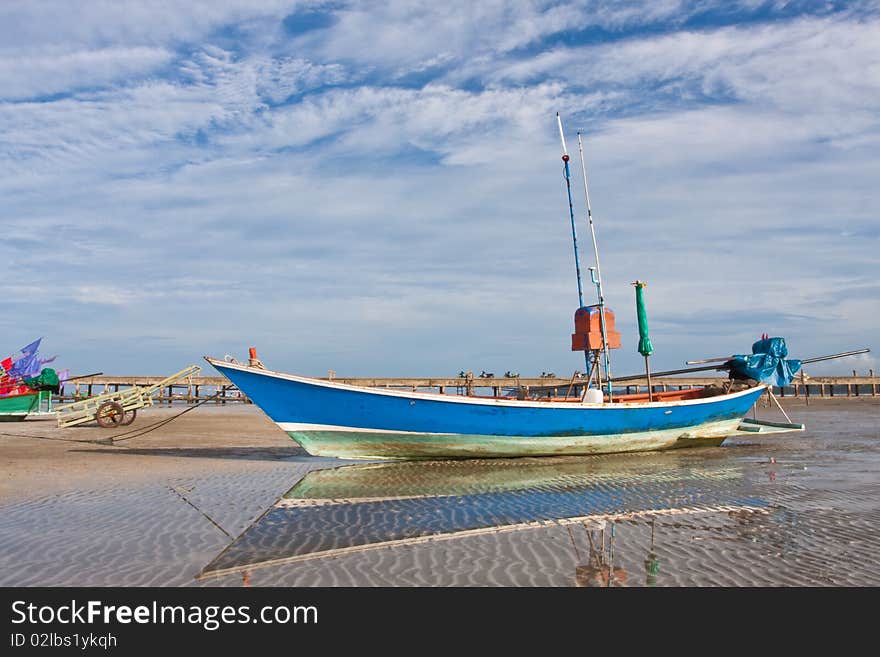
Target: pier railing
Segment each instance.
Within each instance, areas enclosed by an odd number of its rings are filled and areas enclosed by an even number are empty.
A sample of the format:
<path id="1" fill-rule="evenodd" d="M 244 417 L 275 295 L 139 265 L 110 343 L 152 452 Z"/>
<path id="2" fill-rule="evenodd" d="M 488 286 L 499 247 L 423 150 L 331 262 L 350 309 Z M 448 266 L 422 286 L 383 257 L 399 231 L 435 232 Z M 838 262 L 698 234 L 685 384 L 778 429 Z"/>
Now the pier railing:
<path id="1" fill-rule="evenodd" d="M 382 378 L 378 377 L 360 378 L 338 377 L 331 373 L 322 379 L 359 386 L 404 389 L 467 395 L 491 393 L 495 396 L 502 396 L 518 389 L 532 395 L 562 396 L 579 394 L 586 380 L 580 378 L 544 377 L 452 377 Z M 868 376 L 823 376 L 800 375 L 789 385 L 782 388 L 774 387 L 774 393 L 781 397 L 834 398 L 877 397 L 879 380 L 871 369 Z M 195 403 L 205 401 L 221 404 L 240 402 L 250 403 L 247 397 L 223 376 L 202 376 L 166 387 L 153 398 L 157 402 L 178 402 Z M 55 401 L 68 402 L 107 392 L 114 392 L 135 386 L 147 386 L 155 384 L 165 378 L 160 376 L 109 376 L 104 375 L 80 379 L 63 385 Z M 722 377 L 669 377 L 652 379 L 653 392 L 701 387 L 726 380 Z M 647 391 L 647 381 L 636 379 L 614 387 L 622 392 L 635 393 Z"/>

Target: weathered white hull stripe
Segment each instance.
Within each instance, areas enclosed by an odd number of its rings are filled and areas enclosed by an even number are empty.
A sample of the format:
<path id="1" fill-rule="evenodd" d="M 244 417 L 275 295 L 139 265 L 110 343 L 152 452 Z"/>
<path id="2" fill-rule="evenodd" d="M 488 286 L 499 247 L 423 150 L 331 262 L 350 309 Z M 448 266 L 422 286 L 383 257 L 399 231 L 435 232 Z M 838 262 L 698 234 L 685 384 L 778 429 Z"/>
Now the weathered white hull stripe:
<path id="1" fill-rule="evenodd" d="M 283 430 L 287 432 L 330 431 L 360 433 L 373 433 L 390 434 L 413 435 L 435 435 L 440 436 L 459 435 L 452 433 L 426 432 L 407 431 L 387 429 L 367 428 L 336 425 L 324 424 L 296 423 L 288 422 L 277 422 L 276 424 Z"/>
<path id="2" fill-rule="evenodd" d="M 697 437 L 710 437 L 731 431 L 741 420 L 735 419 L 709 423 L 695 427 L 686 427 L 670 429 L 659 429 L 621 434 L 591 434 L 555 436 L 556 438 L 590 438 L 601 439 L 626 437 L 630 440 L 644 436 L 651 437 L 668 434 L 682 435 L 687 434 Z M 464 434 L 444 432 L 407 431 L 403 430 L 356 427 L 337 425 L 305 423 L 275 422 L 285 432 L 299 433 L 304 432 L 338 432 L 388 434 L 400 435 L 459 436 L 472 436 L 481 434 Z M 529 439 L 542 438 L 553 438 L 554 436 L 524 436 L 498 436 Z"/>

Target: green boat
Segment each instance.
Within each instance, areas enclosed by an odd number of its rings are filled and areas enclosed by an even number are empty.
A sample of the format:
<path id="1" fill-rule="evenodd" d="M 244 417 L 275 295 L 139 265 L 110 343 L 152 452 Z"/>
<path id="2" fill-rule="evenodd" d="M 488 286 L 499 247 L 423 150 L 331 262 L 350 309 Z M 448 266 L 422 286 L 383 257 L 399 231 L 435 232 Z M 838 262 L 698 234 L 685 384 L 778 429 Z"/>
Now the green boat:
<path id="1" fill-rule="evenodd" d="M 0 397 L 0 421 L 19 421 L 24 420 L 30 413 L 39 409 L 41 392 L 37 391 L 32 391 L 22 394 L 16 394 Z"/>
<path id="2" fill-rule="evenodd" d="M 39 338 L 12 355 L 0 361 L 0 421 L 20 421 L 32 414 L 51 414 L 52 393 L 58 393 L 60 382 L 58 374 L 54 369 L 41 367 L 43 364 L 53 361 L 56 357 L 41 359 L 37 351 L 43 338 Z"/>

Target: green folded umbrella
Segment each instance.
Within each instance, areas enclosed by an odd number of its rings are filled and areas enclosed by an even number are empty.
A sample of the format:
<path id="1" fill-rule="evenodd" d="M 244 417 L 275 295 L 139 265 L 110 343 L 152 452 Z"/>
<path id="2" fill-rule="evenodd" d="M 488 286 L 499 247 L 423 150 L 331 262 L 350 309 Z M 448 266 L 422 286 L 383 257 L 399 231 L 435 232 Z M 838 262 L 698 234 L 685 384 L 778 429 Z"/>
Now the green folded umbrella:
<path id="1" fill-rule="evenodd" d="M 650 340 L 649 335 L 647 316 L 645 308 L 644 294 L 643 290 L 647 283 L 641 281 L 637 281 L 633 284 L 636 290 L 636 306 L 639 330 L 639 338 L 638 350 L 640 354 L 646 357 L 650 356 L 653 352 L 653 347 Z"/>

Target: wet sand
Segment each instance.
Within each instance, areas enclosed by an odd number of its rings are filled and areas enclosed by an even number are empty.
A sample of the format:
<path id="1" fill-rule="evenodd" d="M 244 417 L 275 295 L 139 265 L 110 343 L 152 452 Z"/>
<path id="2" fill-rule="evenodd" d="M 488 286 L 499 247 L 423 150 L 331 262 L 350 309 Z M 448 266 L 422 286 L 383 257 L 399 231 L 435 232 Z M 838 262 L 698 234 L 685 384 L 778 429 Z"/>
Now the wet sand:
<path id="1" fill-rule="evenodd" d="M 149 425 L 179 413 L 185 407 L 155 408 L 142 412 L 131 427 L 111 430 L 92 427 L 58 429 L 52 419 L 0 424 L 0 586 L 72 585 L 133 586 L 150 585 L 421 586 L 440 585 L 517 586 L 652 585 L 745 586 L 816 585 L 873 586 L 880 584 L 880 566 L 875 559 L 880 543 L 880 399 L 784 401 L 792 420 L 807 424 L 806 433 L 734 438 L 721 447 L 561 460 L 547 459 L 357 466 L 305 477 L 310 473 L 353 463 L 308 456 L 253 406 L 204 406 L 140 436 Z M 781 419 L 777 410 L 758 408 L 758 418 Z M 117 435 L 113 444 L 95 442 Z"/>

